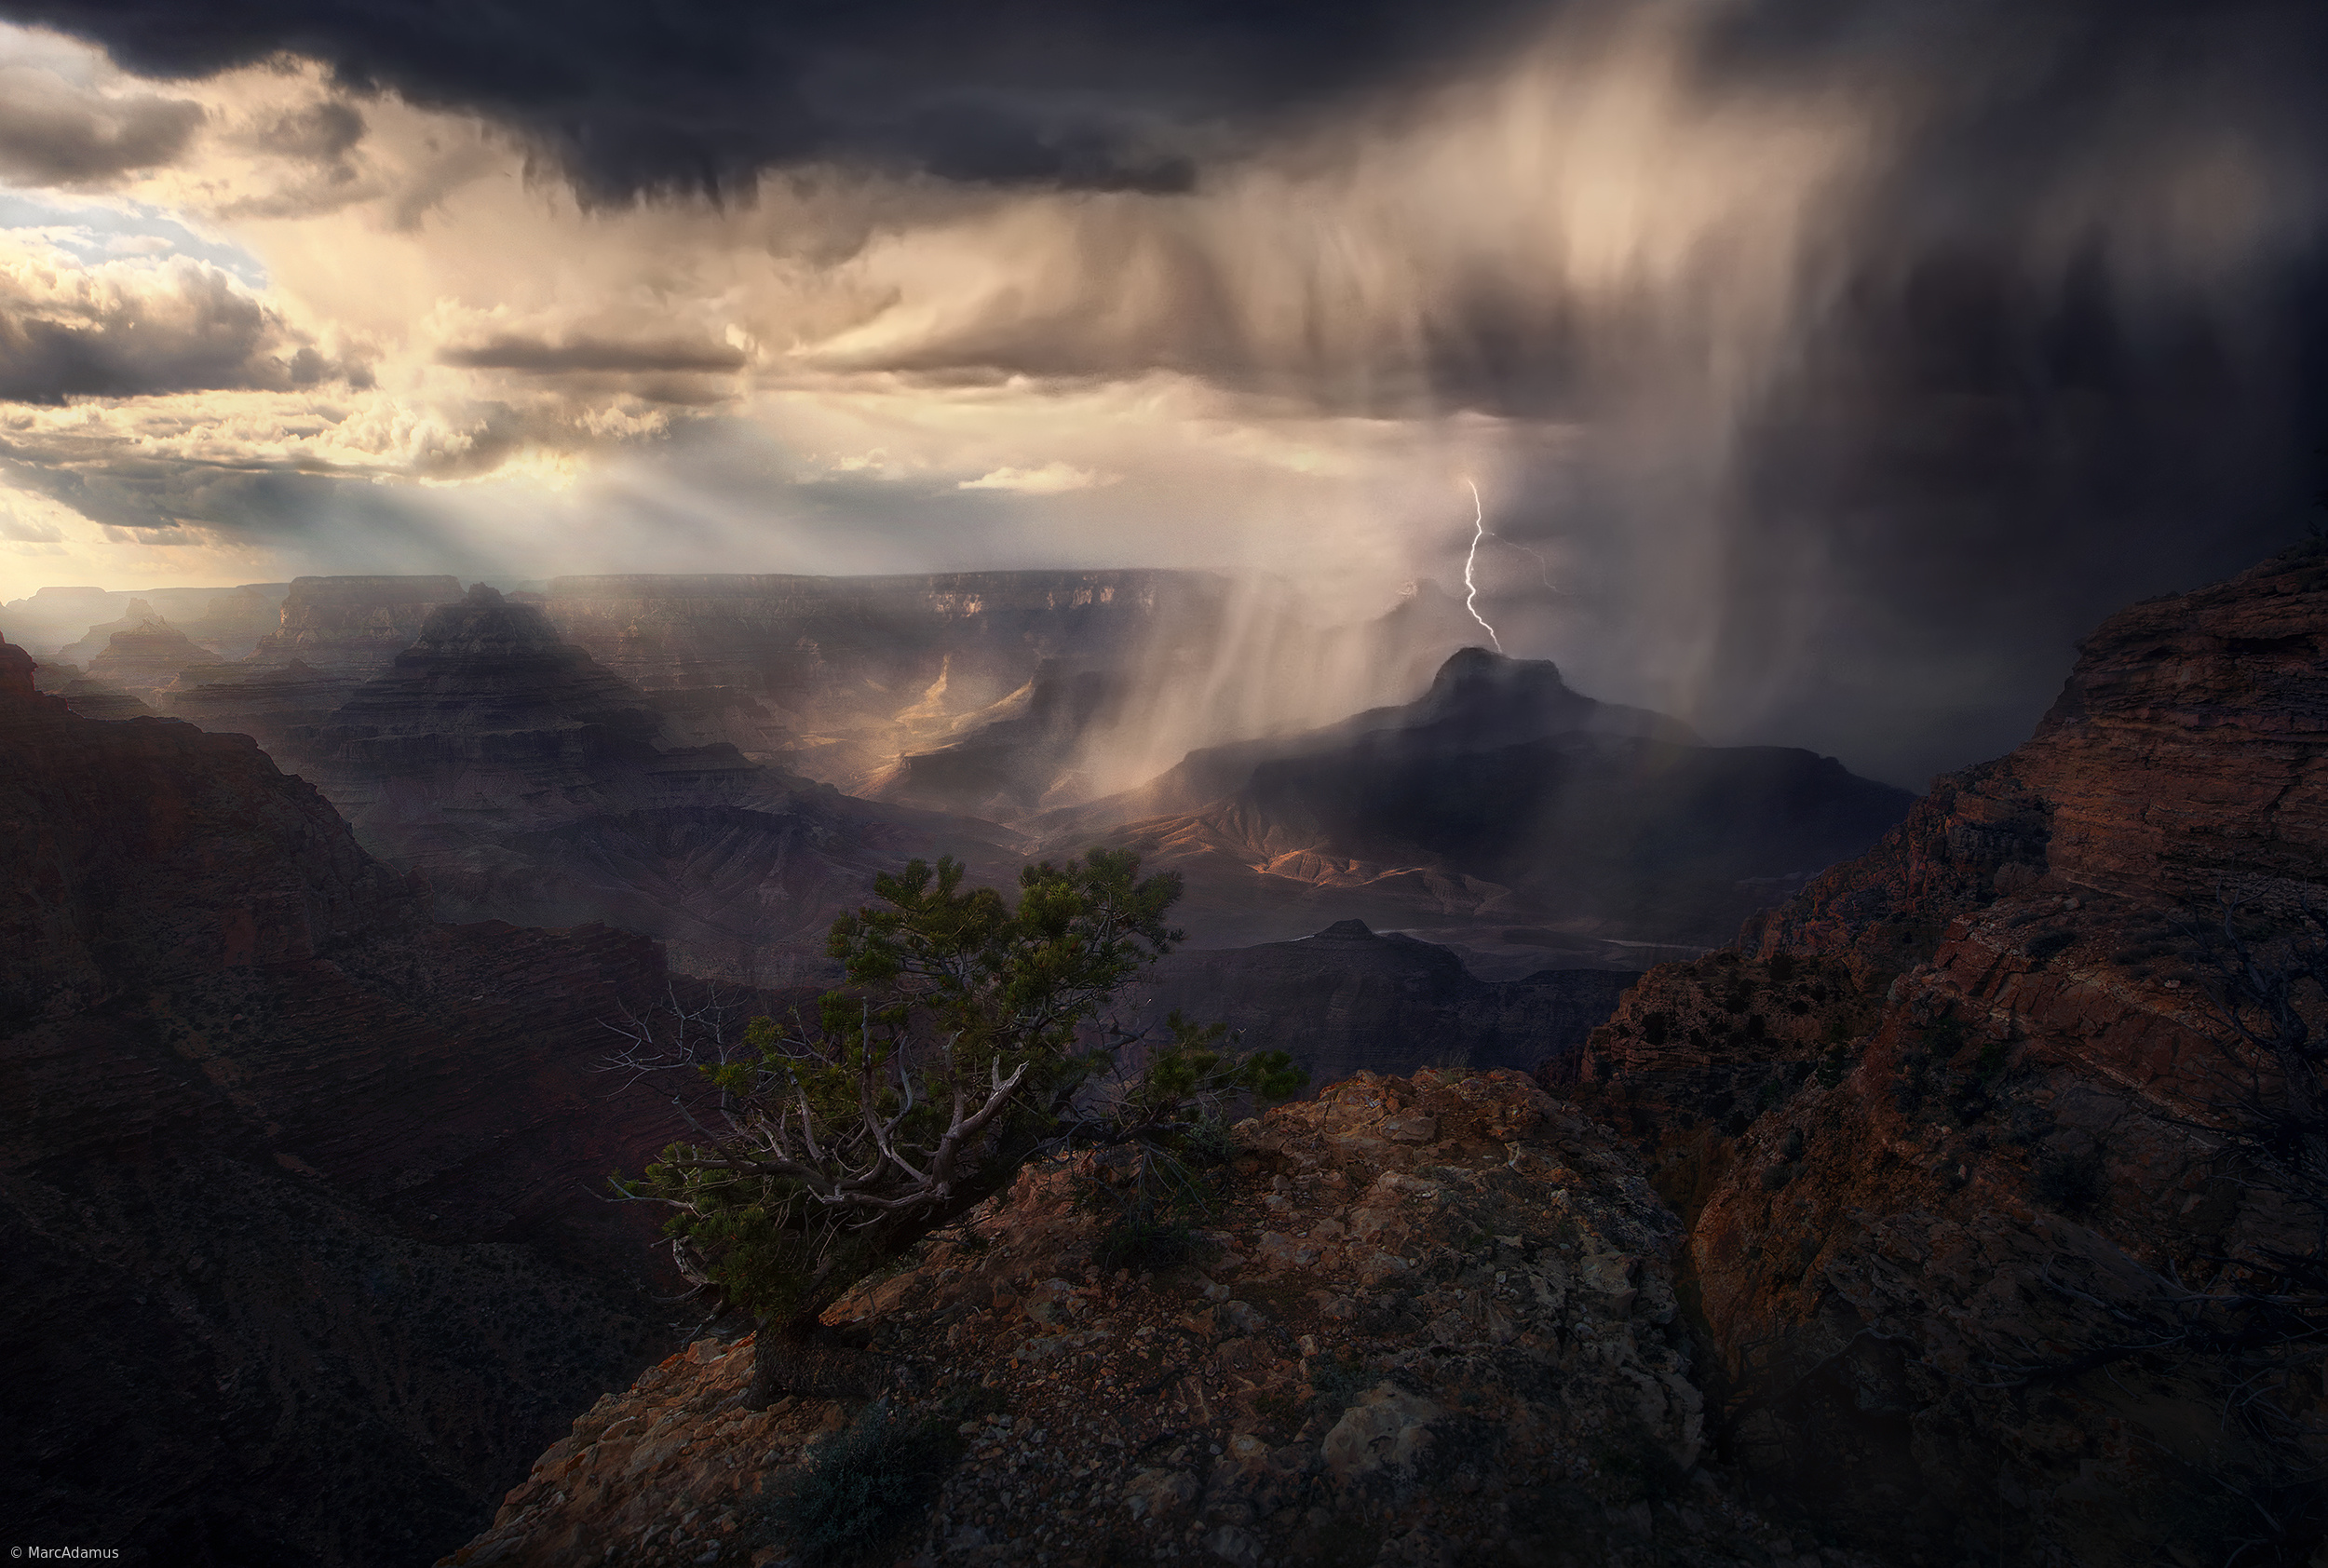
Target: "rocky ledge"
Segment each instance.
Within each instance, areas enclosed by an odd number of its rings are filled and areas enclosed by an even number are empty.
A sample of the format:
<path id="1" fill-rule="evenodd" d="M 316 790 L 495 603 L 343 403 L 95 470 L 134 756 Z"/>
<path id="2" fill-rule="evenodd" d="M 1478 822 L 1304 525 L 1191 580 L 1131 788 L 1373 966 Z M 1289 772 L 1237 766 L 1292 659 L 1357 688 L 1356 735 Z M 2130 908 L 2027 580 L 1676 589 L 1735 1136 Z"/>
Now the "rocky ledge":
<path id="1" fill-rule="evenodd" d="M 2320 1138 L 2316 1091 L 2228 1034 L 2225 998 L 2237 996 L 2252 1026 L 2292 933 L 2328 884 L 2328 558 L 2302 550 L 2194 593 L 2137 604 L 2100 627 L 2037 734 L 2009 756 L 1944 778 L 1885 842 L 1750 924 L 1741 951 L 1653 969 L 1590 1038 L 1577 1096 L 1640 1142 L 1653 1181 L 1688 1226 L 1683 1270 L 1703 1312 L 1708 1386 L 1739 1464 L 1863 1547 L 1987 1561 L 2102 1564 L 2321 1561 L 2328 1413 L 2321 1393 L 2319 1179 L 2275 1175 L 2267 1149 Z M 2328 999 L 2301 979 L 2283 993 L 2297 1041 L 2321 1039 Z M 2226 920 L 2245 929 L 2253 970 L 2225 945 Z"/>
<path id="2" fill-rule="evenodd" d="M 1103 1223 L 1089 1197 L 1109 1176 L 1091 1159 L 1030 1169 L 1008 1196 L 835 1306 L 827 1320 L 907 1369 L 877 1409 L 789 1398 L 760 1413 L 740 1408 L 751 1346 L 705 1339 L 589 1411 L 509 1495 L 494 1524 L 447 1564 L 805 1563 L 838 1560 L 791 1526 L 799 1495 L 880 1421 L 913 1424 L 949 1452 L 910 1522 L 865 1561 L 908 1562 L 1745 1562 L 1810 1568 L 1859 1560 L 1808 1552 L 1749 1509 L 1706 1460 L 1701 1409 L 1673 1289 L 1676 1228 L 1619 1142 L 1517 1074 L 1424 1074 L 1408 1080 L 1362 1075 L 1237 1128 L 1228 1192 L 1197 1261 L 1139 1273 L 1095 1261 Z"/>

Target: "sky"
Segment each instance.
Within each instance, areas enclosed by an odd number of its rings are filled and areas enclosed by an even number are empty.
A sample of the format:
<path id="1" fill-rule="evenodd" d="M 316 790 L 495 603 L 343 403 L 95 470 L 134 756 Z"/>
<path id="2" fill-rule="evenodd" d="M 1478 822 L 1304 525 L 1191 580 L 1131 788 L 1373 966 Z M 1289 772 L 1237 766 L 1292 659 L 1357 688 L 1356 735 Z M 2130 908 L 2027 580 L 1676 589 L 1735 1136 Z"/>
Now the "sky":
<path id="1" fill-rule="evenodd" d="M 1910 787 L 2023 739 L 2102 615 L 2249 565 L 2318 521 L 2328 421 L 2328 266 L 2321 7 L 2231 0 L 1311 0 L 802 4 L 0 1 L 0 601 L 54 583 L 133 588 L 386 570 L 521 579 L 612 571 L 899 572 L 1058 565 L 1184 565 L 1247 574 L 1321 621 L 1375 615 L 1418 578 L 1463 584 L 1508 652 L 1557 659 L 1580 690 L 1672 711 L 1717 741 L 1803 744 Z"/>

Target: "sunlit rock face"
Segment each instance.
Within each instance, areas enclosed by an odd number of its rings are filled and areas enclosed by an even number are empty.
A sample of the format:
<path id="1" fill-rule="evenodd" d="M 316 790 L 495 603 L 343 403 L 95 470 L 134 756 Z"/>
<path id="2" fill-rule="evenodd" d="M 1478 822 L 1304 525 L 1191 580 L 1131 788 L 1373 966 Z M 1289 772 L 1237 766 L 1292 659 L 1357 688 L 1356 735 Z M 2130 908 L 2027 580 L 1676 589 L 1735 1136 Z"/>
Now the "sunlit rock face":
<path id="1" fill-rule="evenodd" d="M 130 1561 L 345 1564 L 422 1561 L 479 1527 L 557 1422 L 658 1353 L 652 1224 L 590 1196 L 606 1169 L 639 1164 L 674 1132 L 649 1100 L 608 1100 L 595 1024 L 664 981 L 653 943 L 606 927 L 555 932 L 437 923 L 424 886 L 366 855 L 325 800 L 244 739 L 163 719 L 93 723 L 35 689 L 22 651 L 0 643 L 0 1375 L 11 1393 L 0 1481 L 12 1521 L 36 1538 L 106 1542 Z"/>
<path id="2" fill-rule="evenodd" d="M 278 629 L 259 640 L 253 656 L 263 662 L 286 663 L 294 657 L 321 671 L 367 675 L 383 667 L 414 640 L 432 610 L 462 598 L 461 584 L 449 574 L 299 577 L 291 584 L 281 607 Z"/>
<path id="3" fill-rule="evenodd" d="M 780 761 L 813 778 L 953 810 L 988 809 L 1008 820 L 1042 805 L 1124 788 L 1169 766 L 1193 746 L 1308 725 L 1418 690 L 1471 624 L 1455 603 L 1427 584 L 1389 612 L 1351 626 L 1319 628 L 1301 622 L 1281 601 L 1204 572 L 1120 571 L 981 573 L 864 578 L 743 575 L 555 578 L 545 608 L 564 635 L 656 697 L 682 739 L 730 741 L 751 756 Z"/>
<path id="4" fill-rule="evenodd" d="M 1739 951 L 1651 971 L 1590 1042 L 1579 1093 L 1643 1143 L 1656 1183 L 1690 1225 L 1689 1264 L 1731 1393 L 1739 1457 L 1861 1542 L 1979 1557 L 2107 1563 L 2213 1559 L 2240 1511 L 2277 1498 L 2269 1522 L 2235 1527 L 2264 1555 L 2302 1561 L 2318 1540 L 2316 1470 L 2317 1359 L 2292 1358 L 2255 1300 L 2286 1288 L 2273 1255 L 2318 1258 L 2317 1213 L 2283 1182 L 2226 1149 L 2240 1130 L 2293 1138 L 2285 1078 L 2267 1059 L 2232 1048 L 2218 999 L 2234 975 L 2216 937 L 2228 912 L 2267 950 L 2328 874 L 2328 561 L 2306 551 L 2198 591 L 2136 604 L 2102 624 L 2035 737 L 2009 756 L 1944 778 L 1884 842 L 1749 925 Z M 2313 1039 L 2324 1021 L 2318 992 L 2299 984 L 2291 999 Z"/>
<path id="5" fill-rule="evenodd" d="M 1181 872 L 1191 888 L 1179 918 L 1200 946 L 1288 938 L 1342 917 L 1430 931 L 1439 940 L 1530 926 L 1642 944 L 1717 942 L 1748 912 L 1789 893 L 1820 870 L 1866 847 L 1904 815 L 1913 796 L 1850 774 L 1835 760 L 1792 748 L 1708 748 L 1678 722 L 1644 710 L 1600 703 L 1566 688 L 1554 666 L 1467 648 L 1449 658 L 1419 700 L 1361 713 L 1315 732 L 1198 751 L 1141 789 L 1040 817 L 1032 826 L 1057 850 L 1094 838 L 1137 850 L 1155 867 Z"/>
<path id="6" fill-rule="evenodd" d="M 1095 669 L 1069 672 L 1062 659 L 1045 659 L 1026 684 L 989 708 L 955 721 L 964 737 L 928 750 L 905 754 L 866 781 L 862 791 L 869 797 L 1012 821 L 1030 817 L 1063 794 L 1072 798 L 1089 791 L 1089 775 L 1076 765 L 1089 740 L 1120 716 L 1127 696 L 1127 679 L 1117 671 Z"/>

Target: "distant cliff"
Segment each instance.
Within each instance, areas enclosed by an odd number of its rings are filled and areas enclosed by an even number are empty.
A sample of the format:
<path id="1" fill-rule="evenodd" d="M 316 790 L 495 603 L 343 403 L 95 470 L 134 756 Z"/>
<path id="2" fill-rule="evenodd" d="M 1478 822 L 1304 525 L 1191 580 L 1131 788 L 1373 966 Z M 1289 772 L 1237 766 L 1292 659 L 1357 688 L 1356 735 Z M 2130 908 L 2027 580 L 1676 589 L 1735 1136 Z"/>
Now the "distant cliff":
<path id="1" fill-rule="evenodd" d="M 757 575 L 564 577 L 552 580 L 545 609 L 562 632 L 610 669 L 652 694 L 673 718 L 678 739 L 721 741 L 854 791 L 891 777 L 902 759 L 956 745 L 986 723 L 1021 717 L 1007 706 L 1049 661 L 1063 681 L 1103 669 L 1116 681 L 1104 714 L 1087 710 L 1071 736 L 1049 726 L 1026 738 L 1054 756 L 1000 760 L 1010 788 L 968 792 L 947 781 L 907 793 L 914 803 L 960 812 L 996 799 L 1008 818 L 1078 767 L 1098 770 L 1076 787 L 1095 794 L 1149 776 L 1195 745 L 1318 722 L 1412 693 L 1460 639 L 1461 609 L 1427 584 L 1387 613 L 1350 627 L 1306 626 L 1278 591 L 1201 572 L 1127 570 L 970 573 L 856 578 Z"/>
<path id="2" fill-rule="evenodd" d="M 254 656 L 263 663 L 289 662 L 293 657 L 328 673 L 370 673 L 408 647 L 435 606 L 459 601 L 463 590 L 457 579 L 448 575 L 303 576 L 292 581 L 281 604 L 278 629 L 258 640 Z"/>
<path id="3" fill-rule="evenodd" d="M 1042 815 L 1031 824 L 1054 853 L 1103 841 L 1184 876 L 1190 891 L 1177 916 L 1200 946 L 1222 946 L 1292 936 L 1344 917 L 1427 933 L 1444 941 L 1539 925 L 1647 944 L 1720 941 L 1749 912 L 1791 892 L 1811 874 L 1873 843 L 1905 815 L 1914 798 L 1804 750 L 1770 747 L 1708 748 L 1676 720 L 1597 700 L 1567 689 L 1555 667 L 1467 647 L 1449 656 L 1415 701 L 1365 711 L 1318 729 L 1199 750 L 1137 790 Z"/>
<path id="4" fill-rule="evenodd" d="M 1247 1047 L 1287 1050 L 1320 1088 L 1361 1071 L 1402 1075 L 1426 1067 L 1535 1071 L 1550 1063 L 1553 1078 L 1570 1075 L 1590 1031 L 1604 1022 L 1636 973 L 1588 968 L 1544 970 L 1515 980 L 1489 981 L 1473 977 L 1454 950 L 1396 933 L 1378 934 L 1349 919 L 1301 939 L 1224 950 L 1182 950 L 1144 972 L 1125 988 L 1125 1002 L 1157 1021 L 1175 1008 L 1202 1022 L 1222 1022 L 1241 1033 Z"/>
<path id="5" fill-rule="evenodd" d="M 563 1414 L 628 1377 L 669 1329 L 655 1303 L 651 1226 L 591 1196 L 607 1169 L 639 1162 L 671 1132 L 652 1101 L 609 1101 L 598 1022 L 665 978 L 652 944 L 603 927 L 555 932 L 435 923 L 425 886 L 366 856 L 325 800 L 243 739 L 162 719 L 89 722 L 34 690 L 30 659 L 0 643 L 0 1380 L 10 1392 L 0 1444 L 0 1508 L 19 1539 L 121 1548 L 123 1562 L 392 1564 L 420 1561 L 474 1529 Z"/>
<path id="6" fill-rule="evenodd" d="M 339 705 L 310 724 L 308 705 L 333 678 L 316 674 L 272 683 L 261 672 L 199 688 L 182 705 L 210 704 L 211 723 L 238 710 L 271 723 L 294 764 L 342 811 L 370 852 L 426 878 L 444 913 L 552 926 L 602 920 L 667 941 L 682 972 L 751 983 L 788 983 L 825 973 L 825 934 L 834 915 L 867 898 L 875 871 L 949 852 L 970 860 L 990 882 L 1015 874 L 1017 840 L 995 828 L 853 799 L 778 768 L 749 762 L 730 744 L 676 745 L 668 711 L 558 633 L 539 609 L 479 584 L 460 602 L 433 610 L 408 647 L 362 683 L 338 684 Z"/>

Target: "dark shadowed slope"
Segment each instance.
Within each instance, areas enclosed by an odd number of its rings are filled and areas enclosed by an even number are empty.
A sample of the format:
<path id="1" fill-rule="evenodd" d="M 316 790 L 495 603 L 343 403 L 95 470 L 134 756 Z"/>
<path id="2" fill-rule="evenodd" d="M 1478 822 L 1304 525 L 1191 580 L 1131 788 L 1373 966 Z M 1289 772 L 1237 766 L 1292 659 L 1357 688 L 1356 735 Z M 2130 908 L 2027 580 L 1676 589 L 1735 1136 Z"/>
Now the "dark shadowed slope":
<path id="1" fill-rule="evenodd" d="M 1127 1001 L 1155 1020 L 1177 1008 L 1194 1020 L 1229 1024 L 1251 1048 L 1287 1049 L 1309 1074 L 1313 1091 L 1361 1071 L 1402 1075 L 1426 1067 L 1536 1070 L 1550 1063 L 1556 1074 L 1580 1052 L 1590 1031 L 1604 1022 L 1636 973 L 1596 969 L 1546 970 L 1509 982 L 1481 980 L 1444 947 L 1395 933 L 1378 934 L 1351 919 L 1298 940 L 1227 950 L 1183 950 L 1162 960 L 1126 989 Z"/>
<path id="2" fill-rule="evenodd" d="M 1745 914 L 1787 894 L 1828 864 L 1865 847 L 1905 813 L 1913 796 L 1850 774 L 1833 759 L 1788 748 L 1705 748 L 1672 720 L 1596 702 L 1565 689 L 1553 667 L 1468 649 L 1449 660 L 1425 698 L 1405 708 L 1375 710 L 1306 736 L 1199 753 L 1144 790 L 1041 819 L 1047 844 L 1060 850 L 1090 839 L 1124 845 L 1187 877 L 1191 894 L 1181 917 L 1198 945 L 1227 945 L 1355 917 L 1391 926 L 1551 926 L 1654 943 L 1719 941 Z"/>
<path id="3" fill-rule="evenodd" d="M 2013 1562 L 2315 1561 L 2324 1524 L 2320 1414 L 2328 1131 L 2319 1110 L 2323 997 L 2299 979 L 2275 1023 L 2240 977 L 2289 978 L 2304 912 L 2328 889 L 2328 561 L 2301 550 L 2209 588 L 2133 605 L 2100 626 L 2037 734 L 2007 757 L 1945 777 L 1882 843 L 1749 925 L 1740 952 L 1652 970 L 1590 1043 L 1584 1092 L 1644 1144 L 1656 1182 L 1691 1225 L 1688 1255 L 1721 1368 L 1736 1453 L 1845 1536 L 1879 1548 Z M 2310 1058 L 2299 1070 L 2229 1035 L 2226 1001 L 2271 1035 L 2287 1025 Z M 2227 901 L 2256 967 L 2235 962 L 2224 935 Z"/>
<path id="4" fill-rule="evenodd" d="M 602 920 L 670 942 L 674 966 L 689 973 L 780 984 L 825 972 L 824 934 L 834 915 L 868 897 L 873 874 L 915 856 L 958 855 L 988 881 L 1015 874 L 1016 837 L 995 825 L 857 800 L 778 768 L 751 763 L 726 742 L 687 748 L 669 743 L 666 715 L 648 696 L 558 635 L 539 609 L 480 585 L 465 602 L 435 610 L 413 644 L 350 695 L 305 743 L 302 769 L 343 812 L 372 853 L 426 876 L 444 914 L 549 925 Z"/>
<path id="5" fill-rule="evenodd" d="M 649 1225 L 591 1196 L 607 1169 L 636 1165 L 671 1132 L 653 1102 L 609 1099 L 598 1021 L 663 980 L 652 944 L 602 927 L 561 932 L 436 925 L 421 886 L 369 858 L 314 789 L 281 773 L 251 742 L 167 720 L 87 721 L 34 691 L 30 660 L 0 644 L 0 1381 L 10 1392 L 0 1444 L 0 1514 L 16 1540 L 121 1548 L 123 1561 L 178 1564 L 394 1564 L 421 1561 L 476 1527 L 559 1420 L 632 1372 L 667 1328 L 649 1297 Z"/>

